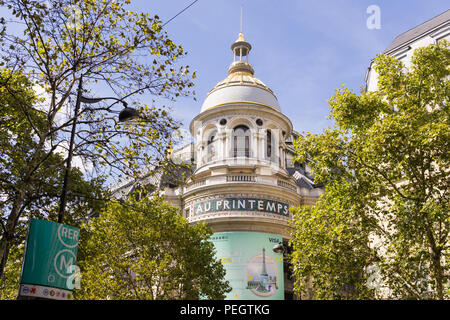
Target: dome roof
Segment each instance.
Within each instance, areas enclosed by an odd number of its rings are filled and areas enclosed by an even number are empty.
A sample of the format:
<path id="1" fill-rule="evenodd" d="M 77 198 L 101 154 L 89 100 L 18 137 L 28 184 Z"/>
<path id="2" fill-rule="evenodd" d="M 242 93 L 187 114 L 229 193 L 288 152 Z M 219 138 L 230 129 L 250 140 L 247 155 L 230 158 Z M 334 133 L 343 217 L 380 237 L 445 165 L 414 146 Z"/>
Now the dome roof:
<path id="1" fill-rule="evenodd" d="M 254 71 L 252 67 L 248 62 L 248 54 L 252 46 L 243 39 L 243 35 L 239 33 L 239 38 L 231 47 L 235 55 L 234 61 L 230 66 L 228 72 L 228 76 L 217 84 L 207 95 L 202 106 L 201 111 L 202 112 L 215 107 L 236 103 L 243 104 L 256 104 L 272 108 L 281 112 L 277 98 L 272 91 L 260 80 L 254 77 Z M 245 56 L 246 61 L 242 61 Z"/>

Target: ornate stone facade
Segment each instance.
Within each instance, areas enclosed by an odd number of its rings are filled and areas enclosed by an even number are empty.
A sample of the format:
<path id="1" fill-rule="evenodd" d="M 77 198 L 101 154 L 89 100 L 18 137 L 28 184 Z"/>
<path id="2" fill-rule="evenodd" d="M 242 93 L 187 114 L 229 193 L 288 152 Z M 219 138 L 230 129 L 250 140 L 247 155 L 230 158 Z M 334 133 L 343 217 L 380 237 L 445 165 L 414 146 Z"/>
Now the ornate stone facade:
<path id="1" fill-rule="evenodd" d="M 177 163 L 190 164 L 193 170 L 185 184 L 180 186 L 164 185 L 159 186 L 167 201 L 180 208 L 184 217 L 191 223 L 206 222 L 221 239 L 241 238 L 245 234 L 248 243 L 241 243 L 244 247 L 255 244 L 256 239 L 266 236 L 267 242 L 262 250 L 268 263 L 280 263 L 280 274 L 271 276 L 277 279 L 276 290 L 263 279 L 246 279 L 245 265 L 233 266 L 233 273 L 236 277 L 236 268 L 242 268 L 242 279 L 230 279 L 233 289 L 227 299 L 254 298 L 250 292 L 254 292 L 257 297 L 280 299 L 292 297 L 292 282 L 287 273 L 287 266 L 283 264 L 283 255 L 273 248 L 277 243 L 269 243 L 279 238 L 286 249 L 291 232 L 289 222 L 293 218 L 288 208 L 303 205 L 311 205 L 323 191 L 323 187 L 315 185 L 306 165 L 293 162 L 294 153 L 293 142 L 300 135 L 293 130 L 292 122 L 281 112 L 281 108 L 275 95 L 263 82 L 254 76 L 254 69 L 247 60 L 251 46 L 240 33 L 239 38 L 231 47 L 234 54 L 234 59 L 229 68 L 227 77 L 216 85 L 208 94 L 201 108 L 201 112 L 192 120 L 189 129 L 194 142 L 172 152 L 172 160 Z M 236 261 L 232 252 L 220 252 L 218 258 L 229 263 Z M 254 288 L 256 282 L 264 292 L 260 292 Z M 131 190 L 130 186 L 124 185 L 121 190 Z M 251 261 L 260 259 L 256 252 Z M 247 287 L 238 288 L 243 282 Z"/>

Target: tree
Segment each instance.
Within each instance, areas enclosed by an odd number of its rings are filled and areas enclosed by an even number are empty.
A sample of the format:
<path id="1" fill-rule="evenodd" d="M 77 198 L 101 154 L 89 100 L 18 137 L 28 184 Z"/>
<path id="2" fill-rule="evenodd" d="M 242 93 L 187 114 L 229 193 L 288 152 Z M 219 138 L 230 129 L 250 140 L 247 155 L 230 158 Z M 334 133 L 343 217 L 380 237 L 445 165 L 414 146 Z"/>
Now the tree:
<path id="1" fill-rule="evenodd" d="M 37 99 L 29 81 L 23 74 L 11 72 L 0 68 L 0 83 L 9 82 L 8 86 L 20 100 L 15 99 L 5 90 L 5 86 L 0 86 L 0 125 L 3 129 L 0 134 L 0 193 L 1 197 L 0 206 L 0 221 L 1 227 L 0 234 L 2 238 L 6 237 L 6 227 L 10 210 L 18 191 L 23 183 L 24 175 L 28 166 L 29 155 L 36 151 L 37 143 L 31 133 L 33 129 L 26 119 L 21 118 L 20 108 L 25 105 L 32 105 Z M 35 172 L 31 178 L 29 191 L 24 194 L 23 201 L 19 209 L 20 217 L 15 223 L 14 231 L 8 238 L 8 251 L 13 250 L 12 257 L 13 261 L 9 264 L 12 269 L 0 283 L 1 291 L 6 292 L 5 290 L 16 293 L 19 279 L 20 265 L 16 260 L 21 251 L 17 251 L 18 247 L 24 244 L 29 219 L 34 218 L 56 220 L 57 205 L 61 192 L 61 176 L 65 170 L 64 159 L 60 153 L 47 154 L 43 149 L 38 157 L 42 157 L 42 165 L 35 168 Z M 100 177 L 86 181 L 82 172 L 76 167 L 70 170 L 69 192 L 67 196 L 69 212 L 64 222 L 77 226 L 91 214 L 97 213 L 104 204 L 103 198 L 107 198 L 107 193 L 103 188 L 104 179 Z M 34 119 L 34 123 L 39 126 L 45 122 L 42 113 L 31 109 L 28 114 Z M 5 265 L 9 255 L 4 255 L 3 261 Z"/>
<path id="2" fill-rule="evenodd" d="M 185 55 L 183 48 L 174 44 L 162 27 L 158 17 L 130 11 L 125 8 L 129 1 L 63 0 L 0 0 L 0 5 L 8 8 L 23 30 L 8 34 L 9 20 L 0 19 L 0 65 L 13 74 L 24 74 L 33 88 L 39 88 L 43 92 L 41 98 L 30 101 L 23 99 L 21 90 L 17 91 L 11 78 L 1 83 L 2 90 L 9 95 L 8 107 L 14 106 L 15 117 L 25 120 L 29 129 L 27 138 L 35 142 L 34 149 L 28 151 L 22 171 L 7 211 L 3 213 L 4 220 L 0 242 L 0 278 L 7 258 L 9 243 L 14 236 L 26 195 L 33 190 L 40 168 L 45 167 L 45 161 L 54 154 L 66 150 L 72 126 L 76 120 L 74 155 L 90 168 L 89 172 L 93 178 L 102 175 L 119 178 L 139 175 L 140 171 L 161 166 L 172 132 L 178 125 L 169 115 L 165 108 L 143 104 L 140 100 L 145 93 L 173 99 L 181 95 L 190 95 L 191 77 L 195 77 L 195 73 L 191 74 L 187 66 L 176 67 L 175 62 Z M 117 122 L 118 103 L 125 100 L 139 111 L 141 117 L 130 124 Z M 90 97 L 101 91 L 103 97 L 112 97 L 119 100 L 104 100 L 87 106 L 83 104 L 77 115 L 73 110 L 81 95 Z M 4 122 L 0 132 L 8 132 L 11 124 Z"/>
<path id="3" fill-rule="evenodd" d="M 375 58 L 375 69 L 379 75 L 377 92 L 362 91 L 359 96 L 344 88 L 339 89 L 329 101 L 334 126 L 317 135 L 306 134 L 295 143 L 299 161 L 309 160 L 317 182 L 325 183 L 326 190 L 313 208 L 298 208 L 295 212 L 293 223 L 294 230 L 292 243 L 295 251 L 292 257 L 297 292 L 304 292 L 307 276 L 311 275 L 317 295 L 322 298 L 336 298 L 337 290 L 351 283 L 356 290 L 351 297 L 370 298 L 369 292 L 378 297 L 425 299 L 442 299 L 450 297 L 449 278 L 449 244 L 448 237 L 450 230 L 449 201 L 449 148 L 450 134 L 449 111 L 450 86 L 448 82 L 450 59 L 449 42 L 443 41 L 438 44 L 416 49 L 409 68 L 391 56 L 380 55 Z"/>
<path id="4" fill-rule="evenodd" d="M 21 269 L 24 252 L 24 243 L 19 244 L 11 246 L 8 259 L 3 277 L 0 283 L 0 300 L 13 300 L 17 298 L 20 276 Z"/>
<path id="5" fill-rule="evenodd" d="M 180 214 L 178 209 L 166 203 L 159 196 L 151 197 L 144 197 L 139 200 L 131 199 L 125 202 L 112 201 L 99 216 L 83 226 L 80 246 L 78 263 L 81 268 L 81 289 L 75 291 L 74 296 L 79 299 L 147 299 L 153 300 L 174 299 L 223 299 L 231 289 L 224 279 L 225 271 L 220 262 L 215 259 L 214 246 L 208 240 L 213 232 L 204 224 L 190 225 Z"/>
<path id="6" fill-rule="evenodd" d="M 327 185 L 326 193 L 319 198 L 314 206 L 306 206 L 294 209 L 294 214 L 292 222 L 293 232 L 291 241 L 293 248 L 290 258 L 292 264 L 295 284 L 294 289 L 297 295 L 306 299 L 355 299 L 359 298 L 368 299 L 373 298 L 373 293 L 366 285 L 367 277 L 363 277 L 365 269 L 374 261 L 374 251 L 369 247 L 368 238 L 369 230 L 358 218 L 363 206 L 354 203 L 348 195 L 352 193 L 352 185 L 343 179 L 331 185 Z"/>

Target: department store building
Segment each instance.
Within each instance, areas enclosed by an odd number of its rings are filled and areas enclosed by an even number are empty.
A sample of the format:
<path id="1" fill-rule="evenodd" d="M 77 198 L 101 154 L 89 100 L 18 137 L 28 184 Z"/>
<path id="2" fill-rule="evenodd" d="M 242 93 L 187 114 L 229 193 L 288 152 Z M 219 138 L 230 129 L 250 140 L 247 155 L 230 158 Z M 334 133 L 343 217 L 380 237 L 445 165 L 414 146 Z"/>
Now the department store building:
<path id="1" fill-rule="evenodd" d="M 323 191 L 323 187 L 315 184 L 306 164 L 293 162 L 294 152 L 293 141 L 299 136 L 290 120 L 283 112 L 274 92 L 255 76 L 255 72 L 249 61 L 249 54 L 252 48 L 241 33 L 231 47 L 234 59 L 228 69 L 228 75 L 211 89 L 204 100 L 199 113 L 191 122 L 189 127 L 193 142 L 173 151 L 171 157 L 174 162 L 191 166 L 186 180 L 182 185 L 171 183 L 167 176 L 153 177 L 149 183 L 159 184 L 159 189 L 168 202 L 180 208 L 184 217 L 191 223 L 206 222 L 215 233 L 211 238 L 217 250 L 217 255 L 227 271 L 226 277 L 233 289 L 226 299 L 293 299 L 292 280 L 284 256 L 287 251 L 291 230 L 289 223 L 292 217 L 289 207 L 313 204 Z M 120 186 L 115 192 L 116 196 L 128 194 L 133 188 L 133 182 Z"/>

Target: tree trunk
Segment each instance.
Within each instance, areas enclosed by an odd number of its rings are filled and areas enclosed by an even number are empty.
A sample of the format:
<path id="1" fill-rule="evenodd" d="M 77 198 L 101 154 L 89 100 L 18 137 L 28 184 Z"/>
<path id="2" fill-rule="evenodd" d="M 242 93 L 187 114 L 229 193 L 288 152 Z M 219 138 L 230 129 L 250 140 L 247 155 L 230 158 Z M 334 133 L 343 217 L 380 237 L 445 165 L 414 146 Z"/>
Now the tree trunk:
<path id="1" fill-rule="evenodd" d="M 443 269 L 441 263 L 442 250 L 438 246 L 430 226 L 426 231 L 427 238 L 429 245 L 429 249 L 431 261 L 432 275 L 433 275 L 436 294 L 438 299 L 443 300 L 444 298 L 443 286 L 444 278 Z"/>
<path id="2" fill-rule="evenodd" d="M 0 279 L 2 279 L 5 266 L 6 266 L 7 259 L 9 252 L 10 247 L 10 243 L 14 237 L 14 233 L 17 223 L 19 217 L 20 209 L 21 205 L 23 204 L 26 192 L 27 184 L 24 184 L 20 190 L 14 202 L 14 204 L 10 214 L 8 217 L 3 236 L 0 240 L 0 255 L 1 259 L 0 266 Z"/>
<path id="3" fill-rule="evenodd" d="M 39 143 L 29 163 L 28 170 L 18 191 L 16 198 L 15 198 L 11 212 L 8 217 L 3 236 L 0 240 L 0 255 L 1 259 L 0 264 L 0 279 L 2 279 L 8 256 L 11 242 L 14 238 L 14 235 L 18 220 L 22 211 L 20 209 L 24 203 L 25 195 L 29 192 L 31 187 L 30 184 L 33 174 L 36 170 L 39 160 L 39 156 L 42 152 L 46 138 L 46 136 L 41 136 Z"/>
<path id="4" fill-rule="evenodd" d="M 6 231 L 5 231 L 2 238 L 0 240 L 0 258 L 1 256 L 0 265 L 0 282 L 2 281 L 3 273 L 6 263 L 8 257 L 9 249 L 9 245 L 10 241 L 9 236 Z"/>
<path id="5" fill-rule="evenodd" d="M 441 253 L 440 251 L 438 252 L 433 252 L 432 255 L 432 261 L 434 277 L 435 287 L 436 292 L 438 300 L 443 300 L 444 298 L 444 291 L 443 286 L 444 278 L 443 269 L 441 263 Z"/>

